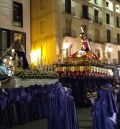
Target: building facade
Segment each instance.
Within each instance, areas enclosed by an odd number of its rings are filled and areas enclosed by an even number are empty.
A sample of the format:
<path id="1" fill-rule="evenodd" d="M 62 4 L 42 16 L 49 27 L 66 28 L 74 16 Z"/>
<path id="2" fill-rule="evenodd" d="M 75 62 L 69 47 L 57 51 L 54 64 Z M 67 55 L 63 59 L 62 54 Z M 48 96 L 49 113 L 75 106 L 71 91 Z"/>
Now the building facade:
<path id="1" fill-rule="evenodd" d="M 81 32 L 80 27 L 83 26 L 87 35 L 89 39 L 91 48 L 93 52 L 97 54 L 100 58 L 103 61 L 109 64 L 120 64 L 120 4 L 119 0 L 64 0 L 31 0 L 31 5 L 32 39 L 32 49 L 34 50 L 41 49 L 41 55 L 42 55 L 40 60 L 44 62 L 45 63 L 53 63 L 57 61 L 57 57 L 58 57 L 60 53 L 63 53 L 63 56 L 67 56 L 79 50 L 80 50 L 81 46 L 80 33 Z"/>
<path id="2" fill-rule="evenodd" d="M 22 38 L 22 43 L 25 49 L 28 62 L 30 62 L 30 51 L 31 47 L 30 28 L 30 0 L 0 0 L 0 55 L 3 54 L 6 49 L 8 49 L 18 36 L 21 36 Z"/>
<path id="3" fill-rule="evenodd" d="M 55 63 L 56 59 L 57 49 L 56 50 L 57 42 L 57 35 L 56 28 L 58 23 L 57 22 L 57 15 L 56 11 L 57 7 L 56 8 L 57 2 L 56 0 L 31 0 L 31 23 L 32 45 L 32 60 L 33 64 L 35 61 L 36 63 L 41 62 L 44 64 L 53 63 Z"/>

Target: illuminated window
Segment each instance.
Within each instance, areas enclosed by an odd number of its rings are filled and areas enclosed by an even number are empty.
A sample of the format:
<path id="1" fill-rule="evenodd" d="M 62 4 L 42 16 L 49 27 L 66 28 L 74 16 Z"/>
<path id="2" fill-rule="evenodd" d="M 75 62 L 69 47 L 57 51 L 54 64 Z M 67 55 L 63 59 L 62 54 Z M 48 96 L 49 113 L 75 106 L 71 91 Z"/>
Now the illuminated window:
<path id="1" fill-rule="evenodd" d="M 13 25 L 19 27 L 23 27 L 23 5 L 22 4 L 17 2 L 13 2 Z"/>

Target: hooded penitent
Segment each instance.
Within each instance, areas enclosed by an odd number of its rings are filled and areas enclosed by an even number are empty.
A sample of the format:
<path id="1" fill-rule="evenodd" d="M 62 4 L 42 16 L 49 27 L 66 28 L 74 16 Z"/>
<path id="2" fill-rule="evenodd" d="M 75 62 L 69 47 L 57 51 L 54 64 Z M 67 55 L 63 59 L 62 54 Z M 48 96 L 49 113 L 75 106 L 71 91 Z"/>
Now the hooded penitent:
<path id="1" fill-rule="evenodd" d="M 102 85 L 101 87 L 98 91 L 98 96 L 94 104 L 93 109 L 92 116 L 93 114 L 93 129 L 115 129 L 116 123 L 116 117 L 115 117 L 117 112 L 117 108 L 116 103 L 114 98 L 113 89 L 112 91 L 112 86 L 108 81 L 104 81 L 103 83 L 102 81 Z"/>

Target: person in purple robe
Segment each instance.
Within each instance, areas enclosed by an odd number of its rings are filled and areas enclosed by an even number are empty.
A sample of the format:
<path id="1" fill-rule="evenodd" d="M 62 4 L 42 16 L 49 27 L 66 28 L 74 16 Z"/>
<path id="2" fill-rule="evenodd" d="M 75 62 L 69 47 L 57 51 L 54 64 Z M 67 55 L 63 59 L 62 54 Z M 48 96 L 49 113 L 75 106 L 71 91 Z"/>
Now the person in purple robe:
<path id="1" fill-rule="evenodd" d="M 115 97 L 114 97 L 112 85 L 108 82 L 103 82 L 102 87 L 101 85 L 99 90 L 98 88 L 98 94 L 97 99 L 96 99 L 94 104 L 93 107 L 92 118 L 93 116 L 93 129 L 114 129 L 116 128 L 116 124 L 117 120 L 116 122 L 117 106 L 115 101 Z"/>

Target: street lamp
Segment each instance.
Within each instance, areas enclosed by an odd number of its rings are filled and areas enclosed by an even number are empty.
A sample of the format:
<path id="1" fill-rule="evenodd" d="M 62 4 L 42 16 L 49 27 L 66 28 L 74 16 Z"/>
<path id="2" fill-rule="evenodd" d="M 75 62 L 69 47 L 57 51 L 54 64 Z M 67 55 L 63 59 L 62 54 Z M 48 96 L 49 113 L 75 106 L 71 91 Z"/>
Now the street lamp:
<path id="1" fill-rule="evenodd" d="M 113 50 L 114 49 L 110 46 L 108 46 L 107 50 L 110 54 Z"/>
<path id="2" fill-rule="evenodd" d="M 70 55 L 70 50 L 68 49 L 72 46 L 71 45 L 68 41 L 64 41 L 66 42 L 63 42 L 62 51 L 64 57 L 68 57 L 69 53 Z"/>
<path id="3" fill-rule="evenodd" d="M 68 42 L 64 42 L 63 45 L 63 49 L 65 50 L 69 48 L 70 47 L 70 43 Z"/>

